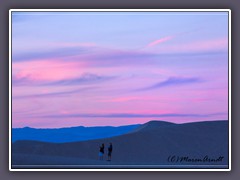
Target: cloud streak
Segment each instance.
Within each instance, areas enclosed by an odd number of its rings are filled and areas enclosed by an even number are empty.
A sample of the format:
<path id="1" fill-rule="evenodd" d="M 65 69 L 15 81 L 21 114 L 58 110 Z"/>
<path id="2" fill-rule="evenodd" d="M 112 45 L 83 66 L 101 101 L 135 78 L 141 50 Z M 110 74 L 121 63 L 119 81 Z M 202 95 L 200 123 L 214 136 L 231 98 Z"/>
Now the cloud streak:
<path id="1" fill-rule="evenodd" d="M 226 38 L 222 37 L 224 38 L 213 39 L 205 40 L 197 40 L 189 42 L 171 44 L 167 44 L 163 46 L 156 46 L 152 47 L 151 51 L 155 52 L 158 51 L 162 53 L 170 54 L 181 53 L 216 53 L 227 52 L 228 50 L 228 40 L 227 36 Z"/>
<path id="2" fill-rule="evenodd" d="M 156 118 L 173 117 L 209 117 L 211 116 L 227 114 L 228 113 L 222 113 L 204 114 L 186 114 L 176 113 L 158 114 L 140 114 L 122 113 L 118 113 L 114 114 L 114 113 L 112 114 L 58 114 L 41 116 L 39 117 L 43 118 L 76 118 L 80 117 L 87 118 Z"/>
<path id="3" fill-rule="evenodd" d="M 137 66 L 146 65 L 152 62 L 153 63 L 155 62 L 154 58 L 158 57 L 158 54 L 151 52 L 146 52 L 135 50 L 127 50 L 107 48 L 105 47 L 93 46 L 87 44 L 83 46 L 72 43 L 67 43 L 60 46 L 61 47 L 53 46 L 56 48 L 51 48 L 48 50 L 44 49 L 40 50 L 39 49 L 35 50 L 30 50 L 29 52 L 13 53 L 12 58 L 13 65 L 17 64 L 30 63 L 32 64 L 35 63 L 35 65 L 41 64 L 46 61 L 46 68 L 48 63 L 59 63 L 59 65 L 66 63 L 77 63 L 82 64 L 87 67 L 104 67 L 117 66 L 115 65 L 122 66 Z"/>
<path id="4" fill-rule="evenodd" d="M 54 80 L 56 81 L 50 80 L 40 80 L 32 78 L 30 75 L 20 76 L 13 76 L 12 80 L 12 84 L 15 86 L 26 86 L 30 85 L 46 86 L 66 86 L 79 85 L 86 84 L 99 83 L 111 80 L 117 78 L 116 76 L 103 76 L 95 74 L 87 73 L 85 73 L 81 75 L 82 76 L 71 78 L 67 78 L 59 80 Z"/>
<path id="5" fill-rule="evenodd" d="M 160 82 L 148 87 L 137 89 L 137 91 L 146 91 L 151 90 L 158 89 L 171 86 L 179 86 L 191 84 L 196 83 L 202 82 L 203 81 L 199 78 L 193 77 L 188 78 L 178 77 L 171 77 L 166 80 L 161 82 Z"/>
<path id="6" fill-rule="evenodd" d="M 152 47 L 157 45 L 168 41 L 173 39 L 175 36 L 168 36 L 161 38 L 150 43 L 145 47 Z"/>
<path id="7" fill-rule="evenodd" d="M 29 52 L 17 53 L 13 53 L 12 57 L 12 61 L 14 62 L 29 61 L 45 59 L 58 58 L 64 58 L 81 54 L 89 53 L 93 47 L 85 46 L 76 46 L 69 44 L 56 48 L 51 48 L 51 47 L 47 50 L 37 50 Z"/>
<path id="8" fill-rule="evenodd" d="M 29 99 L 34 98 L 49 98 L 56 97 L 69 96 L 71 94 L 75 94 L 81 92 L 88 92 L 93 89 L 95 89 L 95 87 L 85 87 L 87 88 L 82 88 L 74 90 L 66 91 L 53 92 L 45 93 L 32 94 L 26 95 L 13 96 L 12 98 L 15 99 L 22 99 L 31 98 Z"/>
<path id="9" fill-rule="evenodd" d="M 49 85 L 53 86 L 57 85 L 60 86 L 77 85 L 93 83 L 98 83 L 108 81 L 117 78 L 116 76 L 102 76 L 94 74 L 88 73 L 86 73 L 76 78 L 62 79 L 64 80 L 55 81 L 47 83 L 43 83 L 43 85 Z"/>

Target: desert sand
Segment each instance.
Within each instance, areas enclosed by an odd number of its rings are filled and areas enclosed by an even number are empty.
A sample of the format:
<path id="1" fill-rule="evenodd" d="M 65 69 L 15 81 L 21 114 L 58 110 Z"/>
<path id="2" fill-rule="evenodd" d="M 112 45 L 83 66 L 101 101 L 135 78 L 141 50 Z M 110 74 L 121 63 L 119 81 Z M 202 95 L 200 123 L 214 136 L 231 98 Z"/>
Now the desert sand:
<path id="1" fill-rule="evenodd" d="M 160 121 L 151 121 L 126 134 L 113 137 L 79 142 L 59 143 L 52 143 L 33 141 L 16 141 L 12 146 L 12 162 L 13 168 L 100 168 L 228 168 L 228 121 L 210 121 L 190 123 L 181 124 L 177 124 Z M 100 161 L 98 156 L 99 147 L 103 142 L 105 145 L 104 161 Z M 110 142 L 113 144 L 112 161 L 106 161 L 107 157 L 107 148 Z"/>

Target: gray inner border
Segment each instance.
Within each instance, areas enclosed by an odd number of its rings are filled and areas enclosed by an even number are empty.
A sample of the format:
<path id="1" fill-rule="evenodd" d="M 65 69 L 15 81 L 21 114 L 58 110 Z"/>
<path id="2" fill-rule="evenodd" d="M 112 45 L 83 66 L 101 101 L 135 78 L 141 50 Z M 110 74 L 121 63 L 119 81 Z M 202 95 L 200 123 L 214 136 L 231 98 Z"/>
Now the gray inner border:
<path id="1" fill-rule="evenodd" d="M 169 0 L 165 2 L 156 2 L 153 0 L 133 0 L 125 3 L 124 0 L 114 2 L 111 0 L 89 0 L 86 2 L 79 2 L 79 0 L 59 0 L 55 2 L 48 0 L 34 1 L 23 0 L 19 1 L 13 0 L 1 0 L 0 5 L 0 40 L 0 76 L 1 80 L 0 91 L 0 115 L 1 119 L 0 130 L 0 138 L 1 136 L 0 145 L 0 172 L 1 178 L 8 179 L 40 179 L 44 178 L 65 179 L 69 177 L 69 173 L 71 173 L 71 178 L 77 179 L 81 178 L 86 179 L 86 178 L 109 179 L 121 179 L 125 178 L 134 179 L 147 179 L 145 178 L 157 179 L 161 178 L 168 179 L 204 179 L 206 178 L 211 179 L 238 179 L 240 172 L 237 166 L 240 161 L 238 153 L 240 149 L 239 142 L 235 137 L 240 137 L 240 132 L 236 128 L 240 126 L 240 122 L 236 120 L 236 118 L 238 111 L 234 111 L 234 108 L 239 107 L 237 103 L 239 99 L 237 93 L 240 89 L 240 85 L 238 80 L 234 81 L 234 78 L 240 77 L 239 73 L 236 69 L 240 63 L 237 59 L 240 57 L 239 51 L 234 51 L 234 46 L 237 50 L 237 42 L 240 42 L 240 37 L 238 33 L 240 30 L 239 18 L 240 14 L 239 7 L 239 1 L 219 0 L 203 0 L 199 1 L 183 0 L 180 3 L 179 0 Z M 80 8 L 78 9 L 87 8 L 95 9 L 100 8 L 136 8 L 140 9 L 148 8 L 161 9 L 165 8 L 169 9 L 180 8 L 186 9 L 187 8 L 194 8 L 198 9 L 202 8 L 213 9 L 232 9 L 232 94 L 234 98 L 232 98 L 232 172 L 9 172 L 8 169 L 8 109 L 8 45 L 8 9 L 20 9 L 24 9 L 28 8 L 31 9 L 40 8 L 45 9 L 57 8 L 61 9 L 70 8 Z M 42 173 L 39 176 L 38 173 Z"/>

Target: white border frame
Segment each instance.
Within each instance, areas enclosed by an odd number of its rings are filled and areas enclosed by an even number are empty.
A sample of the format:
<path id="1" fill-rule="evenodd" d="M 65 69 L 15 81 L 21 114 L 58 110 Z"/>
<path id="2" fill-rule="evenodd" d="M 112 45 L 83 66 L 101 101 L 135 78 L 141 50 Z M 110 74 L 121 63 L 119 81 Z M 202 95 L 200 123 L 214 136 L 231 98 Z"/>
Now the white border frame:
<path id="1" fill-rule="evenodd" d="M 9 171 L 231 171 L 231 10 L 229 9 L 10 9 L 9 12 Z M 52 169 L 16 169 L 12 168 L 12 163 L 11 165 L 12 160 L 11 158 L 12 154 L 11 149 L 11 138 L 12 140 L 11 134 L 12 126 L 11 128 L 12 118 L 12 12 L 24 12 L 33 12 L 37 11 L 42 12 L 48 11 L 55 12 L 87 12 L 91 11 L 100 12 L 113 12 L 118 11 L 127 12 L 125 11 L 132 12 L 153 12 L 151 11 L 168 12 L 170 11 L 175 12 L 228 12 L 228 105 L 229 137 L 229 169 L 112 169 L 114 168 L 108 169 Z"/>

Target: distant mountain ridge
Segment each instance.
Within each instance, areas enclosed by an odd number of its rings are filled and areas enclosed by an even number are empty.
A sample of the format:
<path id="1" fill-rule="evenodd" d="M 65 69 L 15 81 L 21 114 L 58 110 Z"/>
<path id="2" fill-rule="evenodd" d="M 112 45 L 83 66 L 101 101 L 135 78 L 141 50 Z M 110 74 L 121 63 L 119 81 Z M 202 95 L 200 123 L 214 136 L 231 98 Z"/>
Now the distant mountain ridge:
<path id="1" fill-rule="evenodd" d="M 12 143 L 13 143 L 19 140 L 29 140 L 47 142 L 59 143 L 68 142 L 81 141 L 111 137 L 121 135 L 130 132 L 136 128 L 140 126 L 140 125 L 136 124 L 138 125 L 129 125 L 116 127 L 110 126 L 106 126 L 86 127 L 82 126 L 72 127 L 63 128 L 45 129 L 39 129 L 27 127 L 21 128 L 13 128 L 12 131 Z"/>

